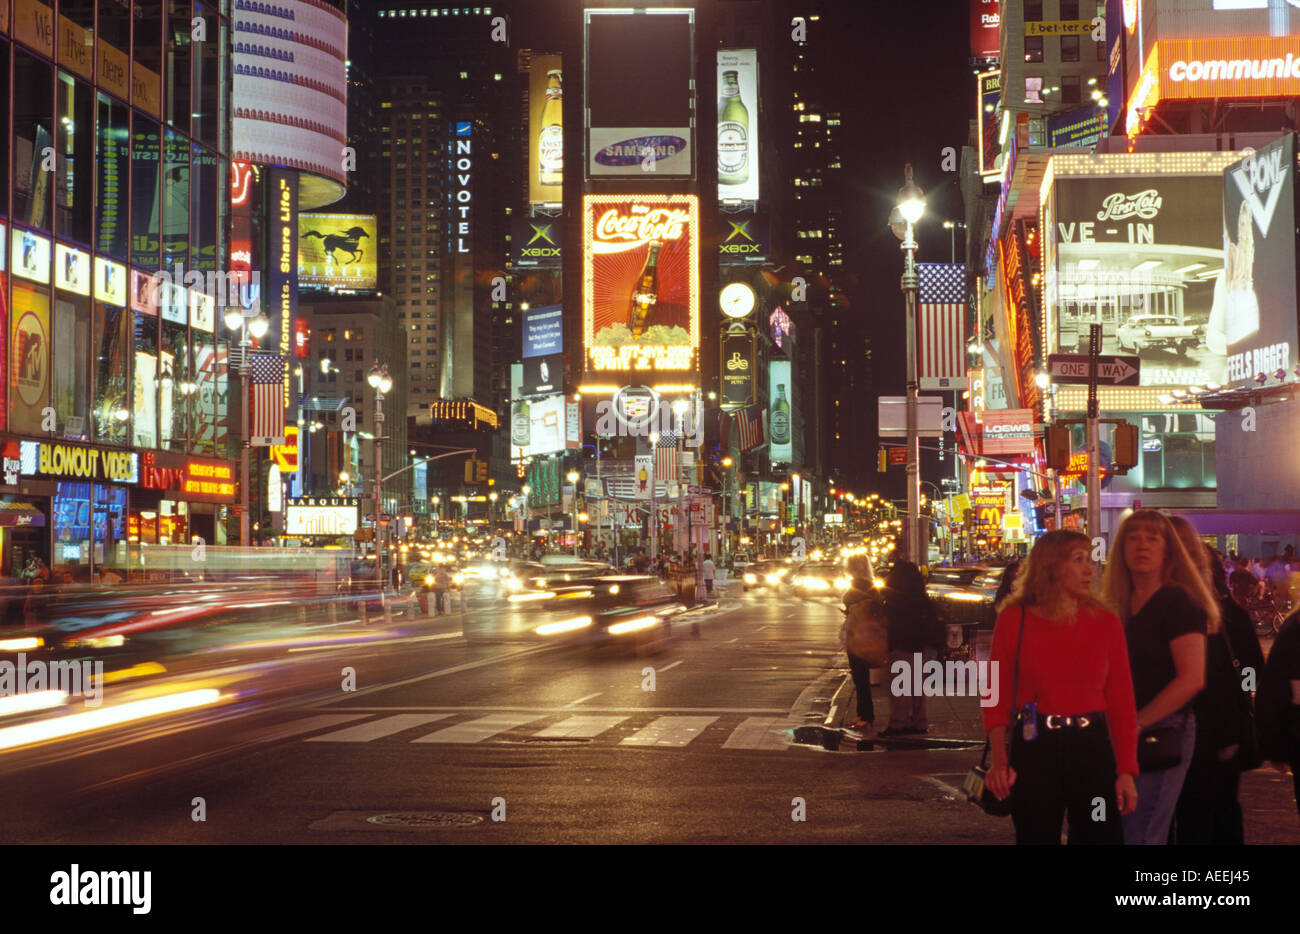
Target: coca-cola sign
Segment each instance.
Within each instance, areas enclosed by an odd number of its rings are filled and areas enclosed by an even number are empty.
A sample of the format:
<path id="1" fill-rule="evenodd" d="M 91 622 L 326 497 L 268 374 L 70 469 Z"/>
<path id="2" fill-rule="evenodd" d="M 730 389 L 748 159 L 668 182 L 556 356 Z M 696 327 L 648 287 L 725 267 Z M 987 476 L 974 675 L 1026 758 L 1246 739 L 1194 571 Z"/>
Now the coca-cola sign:
<path id="1" fill-rule="evenodd" d="M 1102 210 L 1097 213 L 1097 221 L 1124 220 L 1135 217 L 1147 220 L 1156 218 L 1164 202 L 1157 189 L 1153 188 L 1132 194 L 1114 193 L 1107 196 L 1102 203 Z"/>
<path id="2" fill-rule="evenodd" d="M 677 209 L 655 209 L 634 203 L 629 214 L 617 209 L 611 209 L 602 213 L 597 221 L 592 249 L 594 253 L 613 253 L 634 249 L 654 241 L 676 240 L 682 236 L 690 218 L 689 212 Z"/>
<path id="3" fill-rule="evenodd" d="M 699 318 L 698 196 L 680 195 L 589 195 L 584 198 L 583 218 L 584 310 L 584 338 L 587 373 L 645 372 L 649 374 L 689 371 L 697 365 Z"/>

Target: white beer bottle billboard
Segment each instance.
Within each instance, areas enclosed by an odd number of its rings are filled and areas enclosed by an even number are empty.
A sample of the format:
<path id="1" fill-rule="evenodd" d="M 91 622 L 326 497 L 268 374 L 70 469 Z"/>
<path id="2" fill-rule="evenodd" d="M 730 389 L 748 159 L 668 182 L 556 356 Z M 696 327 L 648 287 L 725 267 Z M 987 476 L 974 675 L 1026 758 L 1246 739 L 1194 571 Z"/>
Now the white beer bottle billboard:
<path id="1" fill-rule="evenodd" d="M 560 69 L 553 69 L 548 72 L 548 86 L 546 92 L 546 99 L 541 112 L 541 128 L 538 139 L 539 165 L 539 181 L 542 186 L 562 185 L 563 165 L 562 89 L 562 77 Z"/>
<path id="2" fill-rule="evenodd" d="M 749 114 L 741 99 L 737 70 L 723 71 L 724 83 L 718 121 L 718 173 L 720 185 L 741 185 L 749 180 Z"/>
<path id="3" fill-rule="evenodd" d="M 515 405 L 512 421 L 511 436 L 511 442 L 515 447 L 526 448 L 530 446 L 531 438 L 531 414 L 529 402 L 520 399 Z"/>
<path id="4" fill-rule="evenodd" d="M 790 407 L 786 397 L 785 384 L 778 384 L 777 389 L 777 397 L 773 405 L 770 422 L 770 440 L 773 445 L 785 445 L 791 442 Z"/>

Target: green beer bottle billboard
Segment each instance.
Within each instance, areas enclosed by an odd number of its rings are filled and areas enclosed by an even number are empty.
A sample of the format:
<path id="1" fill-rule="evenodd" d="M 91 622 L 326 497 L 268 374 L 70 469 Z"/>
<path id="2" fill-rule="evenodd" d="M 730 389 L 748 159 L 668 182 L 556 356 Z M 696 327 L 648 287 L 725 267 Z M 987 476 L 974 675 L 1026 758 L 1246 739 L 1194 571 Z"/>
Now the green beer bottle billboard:
<path id="1" fill-rule="evenodd" d="M 790 407 L 786 396 L 784 384 L 778 384 L 777 389 L 777 397 L 773 406 L 770 421 L 770 440 L 772 445 L 788 445 L 791 440 Z"/>
<path id="2" fill-rule="evenodd" d="M 736 70 L 723 71 L 722 99 L 718 117 L 718 168 L 719 184 L 723 186 L 743 185 L 749 178 L 749 114 L 741 99 L 738 75 Z"/>

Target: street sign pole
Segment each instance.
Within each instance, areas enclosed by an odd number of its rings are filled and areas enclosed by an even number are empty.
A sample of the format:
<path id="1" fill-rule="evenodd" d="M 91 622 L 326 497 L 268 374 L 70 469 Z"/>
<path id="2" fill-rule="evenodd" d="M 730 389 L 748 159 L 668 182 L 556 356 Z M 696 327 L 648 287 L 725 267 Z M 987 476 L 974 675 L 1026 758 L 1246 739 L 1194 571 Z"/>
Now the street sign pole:
<path id="1" fill-rule="evenodd" d="M 1102 338 L 1102 325 L 1093 323 L 1090 327 L 1090 345 L 1088 375 L 1087 446 L 1088 463 L 1087 484 L 1087 534 L 1095 540 L 1100 534 L 1100 489 L 1098 375 L 1097 367 Z"/>

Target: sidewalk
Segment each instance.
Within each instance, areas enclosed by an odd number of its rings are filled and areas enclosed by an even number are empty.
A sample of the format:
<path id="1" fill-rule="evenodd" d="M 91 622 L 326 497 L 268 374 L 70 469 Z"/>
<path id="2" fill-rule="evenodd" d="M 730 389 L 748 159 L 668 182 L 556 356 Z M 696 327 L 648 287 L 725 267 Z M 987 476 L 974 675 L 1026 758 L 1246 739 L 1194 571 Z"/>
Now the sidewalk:
<path id="1" fill-rule="evenodd" d="M 871 687 L 875 732 L 872 738 L 875 745 L 893 748 L 914 748 L 968 746 L 982 743 L 985 737 L 979 696 L 958 697 L 944 696 L 926 698 L 926 711 L 929 723 L 928 735 L 881 737 L 879 733 L 889 726 L 890 704 L 891 700 L 889 685 L 892 679 L 887 669 L 874 669 L 873 680 L 878 676 L 879 683 Z M 846 729 L 857 716 L 857 692 L 849 675 L 842 689 L 836 696 L 836 707 L 832 712 L 833 720 L 825 725 L 834 729 Z"/>

